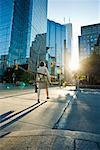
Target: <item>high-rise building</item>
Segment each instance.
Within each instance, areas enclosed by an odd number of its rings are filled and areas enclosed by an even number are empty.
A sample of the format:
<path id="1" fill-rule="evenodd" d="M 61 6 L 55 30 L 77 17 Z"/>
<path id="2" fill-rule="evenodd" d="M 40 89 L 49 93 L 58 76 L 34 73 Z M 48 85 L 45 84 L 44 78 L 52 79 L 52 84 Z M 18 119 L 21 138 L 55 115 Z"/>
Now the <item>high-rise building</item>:
<path id="1" fill-rule="evenodd" d="M 66 40 L 66 28 L 65 26 L 60 24 L 53 21 L 48 20 L 47 27 L 47 49 L 48 47 L 47 53 L 47 57 L 46 57 L 48 61 L 48 67 L 51 74 L 55 75 L 57 74 L 57 70 L 62 70 L 60 71 L 64 73 L 64 40 Z"/>
<path id="2" fill-rule="evenodd" d="M 45 34 L 47 31 L 47 4 L 48 0 L 0 0 L 0 59 L 2 56 L 6 56 L 8 65 L 9 64 L 13 64 L 15 63 L 22 64 L 26 63 L 27 58 L 31 57 L 30 56 L 30 47 L 32 46 L 32 42 L 34 41 L 37 34 Z"/>
<path id="3" fill-rule="evenodd" d="M 64 62 L 65 66 L 64 71 L 64 77 L 67 82 L 70 82 L 71 78 L 70 70 L 69 69 L 69 65 L 71 61 L 72 47 L 72 36 L 73 38 L 72 33 L 72 23 L 67 23 L 66 25 L 65 23 L 66 29 L 66 41 L 64 43 L 64 48 L 65 46 L 64 50 L 65 48 L 64 57 Z"/>
<path id="4" fill-rule="evenodd" d="M 81 27 L 81 36 L 79 36 L 79 52 L 80 60 L 81 60 L 91 55 L 94 51 L 94 46 L 97 42 L 100 32 L 100 23 L 98 24 L 96 24 L 84 26 Z"/>
<path id="5" fill-rule="evenodd" d="M 71 56 L 72 48 L 72 23 L 67 23 L 66 25 L 65 23 L 66 29 L 66 43 L 67 51 Z"/>
<path id="6" fill-rule="evenodd" d="M 54 75 L 61 74 L 61 73 L 65 74 L 65 70 L 66 70 L 68 64 L 66 60 L 68 59 L 68 55 L 70 54 L 71 55 L 72 39 L 72 25 L 71 23 L 62 25 L 63 24 L 60 24 L 50 20 L 48 20 L 47 25 L 47 54 L 46 58 L 48 62 L 48 68 L 51 74 Z"/>
<path id="7" fill-rule="evenodd" d="M 100 55 L 100 33 L 98 38 L 97 41 L 97 42 L 94 47 L 94 50 L 97 55 Z"/>

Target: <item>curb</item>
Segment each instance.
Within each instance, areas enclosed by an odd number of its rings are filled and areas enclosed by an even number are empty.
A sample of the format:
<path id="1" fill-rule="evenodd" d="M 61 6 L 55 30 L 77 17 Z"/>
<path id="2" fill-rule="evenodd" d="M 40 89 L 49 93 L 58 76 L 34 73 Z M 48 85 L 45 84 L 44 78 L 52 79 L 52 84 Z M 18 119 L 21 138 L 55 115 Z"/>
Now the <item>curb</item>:
<path id="1" fill-rule="evenodd" d="M 93 142 L 100 142 L 100 134 L 97 134 L 85 132 L 73 131 L 68 130 L 64 130 L 48 129 L 41 129 L 37 130 L 23 131 L 15 131 L 11 133 L 4 132 L 2 133 L 6 136 L 2 138 L 4 138 L 13 137 L 11 138 L 15 137 L 19 137 L 32 136 L 45 136 L 49 135 L 54 136 L 66 137 L 66 138 L 68 137 L 73 139 L 84 140 L 85 140 Z"/>
<path id="2" fill-rule="evenodd" d="M 57 129 L 57 128 L 62 117 L 64 113 L 68 107 L 74 99 L 74 95 L 73 94 L 73 98 L 72 98 L 69 100 L 68 100 L 66 105 L 62 111 L 60 116 L 59 117 L 57 121 L 54 125 L 52 129 Z"/>

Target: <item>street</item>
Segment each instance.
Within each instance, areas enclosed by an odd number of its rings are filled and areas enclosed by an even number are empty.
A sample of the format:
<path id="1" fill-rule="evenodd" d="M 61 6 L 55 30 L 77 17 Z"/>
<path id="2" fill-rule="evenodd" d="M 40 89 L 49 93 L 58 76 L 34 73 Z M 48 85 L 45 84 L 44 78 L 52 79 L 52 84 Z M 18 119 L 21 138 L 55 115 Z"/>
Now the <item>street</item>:
<path id="1" fill-rule="evenodd" d="M 30 141 L 32 137 L 32 141 L 36 140 L 36 136 L 32 136 L 35 135 L 39 136 L 39 139 L 37 141 L 39 144 L 40 135 L 41 137 L 45 134 L 46 137 L 50 138 L 49 135 L 52 135 L 54 139 L 58 134 L 58 138 L 61 134 L 65 139 L 65 135 L 71 138 L 67 141 L 67 143 L 71 150 L 75 149 L 76 150 L 81 149 L 82 145 L 84 148 L 84 150 L 87 150 L 89 147 L 89 150 L 99 150 L 100 148 L 100 90 L 85 89 L 78 90 L 80 91 L 75 91 L 75 87 L 70 86 L 65 88 L 53 87 L 49 88 L 50 98 L 47 102 L 44 89 L 41 92 L 41 102 L 37 104 L 37 95 L 34 91 L 34 89 L 30 89 L 20 90 L 18 89 L 5 91 L 5 90 L 0 92 L 0 111 L 1 117 L 0 121 L 1 123 L 0 130 L 1 128 L 0 135 L 2 138 L 2 144 L 1 148 L 4 149 L 6 142 L 9 150 L 10 149 L 12 144 L 11 141 L 13 142 L 13 147 L 15 144 L 15 138 L 13 139 L 14 135 L 16 138 L 16 145 L 20 138 L 21 140 L 23 136 L 23 140 L 27 141 L 27 140 L 26 136 L 30 136 Z M 80 141 L 80 139 L 83 139 L 84 141 Z M 7 134 L 8 136 L 8 141 L 7 138 Z M 85 148 L 87 145 L 87 149 Z M 56 144 L 59 143 L 58 141 Z M 16 135 L 17 133 L 18 137 Z M 57 150 L 57 145 L 56 148 Z"/>
<path id="2" fill-rule="evenodd" d="M 85 89 L 87 90 L 82 90 L 77 93 L 77 97 L 72 104 L 65 112 L 60 121 L 59 124 L 55 125 L 58 127 L 56 128 L 67 130 L 76 131 L 87 132 L 91 133 L 100 134 L 100 90 L 95 90 Z"/>
<path id="3" fill-rule="evenodd" d="M 41 95 L 41 102 L 39 105 L 37 102 L 37 94 L 33 92 L 35 91 L 32 89 L 20 90 L 2 91 L 0 95 L 0 103 L 1 123 L 1 127 L 2 131 L 10 132 L 20 130 L 28 130 L 44 128 L 51 128 L 49 129 L 55 128 L 59 129 L 77 131 L 88 132 L 98 134 L 100 134 L 100 90 L 83 90 L 79 91 L 76 95 L 76 91 L 74 91 L 74 86 L 72 89 L 68 89 L 64 88 L 62 89 L 55 87 L 57 88 L 51 88 L 49 89 L 50 93 L 50 98 L 46 103 L 45 92 L 44 90 L 42 90 Z M 72 101 L 71 102 L 67 108 L 67 105 L 68 101 Z"/>

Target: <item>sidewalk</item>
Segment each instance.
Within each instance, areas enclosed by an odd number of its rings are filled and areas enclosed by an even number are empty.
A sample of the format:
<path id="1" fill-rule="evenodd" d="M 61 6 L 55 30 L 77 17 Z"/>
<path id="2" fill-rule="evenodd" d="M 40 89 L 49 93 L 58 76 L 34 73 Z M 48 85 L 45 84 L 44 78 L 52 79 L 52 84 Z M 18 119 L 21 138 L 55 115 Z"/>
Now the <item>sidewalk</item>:
<path id="1" fill-rule="evenodd" d="M 33 90 L 28 90 L 26 93 L 24 90 L 23 94 L 22 92 L 21 90 L 18 94 L 16 90 L 15 93 L 7 92 L 5 96 L 1 93 L 0 100 L 0 105 L 1 103 L 0 109 L 1 107 L 0 111 L 3 117 L 1 117 L 1 129 L 5 129 L 3 131 L 5 132 L 5 130 L 8 132 L 9 126 L 14 124 L 17 127 L 15 128 L 14 126 L 14 129 L 19 131 L 18 124 L 18 120 L 21 120 L 22 122 L 26 122 L 27 119 L 28 124 L 21 123 L 21 126 L 23 126 L 21 130 L 26 130 L 30 129 L 33 130 L 33 128 L 45 128 L 50 127 L 48 128 L 53 128 L 56 123 L 62 115 L 65 110 L 69 104 L 70 102 L 70 98 L 66 99 L 65 95 L 65 91 L 63 94 L 62 92 L 62 98 L 60 94 L 62 90 L 59 88 L 50 88 L 49 90 L 51 97 L 52 98 L 47 101 L 45 100 L 47 100 L 45 96 L 44 95 L 45 89 L 41 91 L 41 98 L 40 96 L 41 102 L 39 103 L 37 103 L 37 93 L 34 93 Z M 10 130 L 12 133 L 13 126 L 12 129 Z M 35 124 L 32 124 L 32 122 L 34 123 L 35 121 Z M 48 111 L 47 112 L 47 113 L 44 112 Z M 5 128 L 8 127 L 7 129 Z M 59 97 L 60 95 L 60 99 Z M 41 119 L 42 117 L 42 121 Z M 42 107 L 39 107 L 40 106 Z M 37 126 L 38 124 L 38 127 Z"/>
<path id="2" fill-rule="evenodd" d="M 2 138 L 1 137 L 0 144 L 0 150 L 5 150 L 5 146 L 6 148 L 6 150 L 100 150 L 100 135 L 98 135 L 86 133 L 74 131 L 70 131 L 66 130 L 67 131 L 61 130 L 48 130 L 42 129 L 42 130 L 24 131 L 17 132 L 13 132 L 9 134 Z"/>
<path id="3" fill-rule="evenodd" d="M 28 115 L 24 118 L 21 119 L 24 123 L 25 119 L 24 121 L 25 118 L 29 119 L 29 123 L 31 119 L 32 123 L 35 120 L 33 114 L 37 115 L 36 116 L 35 118 L 41 121 L 39 122 L 37 120 L 36 125 L 37 126 L 37 121 L 40 124 L 44 125 L 48 125 L 49 129 L 45 128 L 46 129 L 41 128 L 41 126 L 36 129 L 38 130 L 30 128 L 30 130 L 26 129 L 24 124 L 23 123 L 22 130 L 15 131 L 11 131 L 11 132 L 7 130 L 7 132 L 0 133 L 0 150 L 100 150 L 100 136 L 99 134 L 95 134 L 84 132 L 73 131 L 65 130 L 60 130 L 50 129 L 55 122 L 56 124 L 56 122 L 62 114 L 64 112 L 65 108 L 63 110 L 63 104 L 65 107 L 65 103 L 64 100 L 60 98 L 59 100 L 56 100 L 57 93 L 54 93 L 56 92 L 58 88 L 58 93 L 60 93 L 60 89 L 58 87 L 56 90 L 56 87 L 54 92 L 54 89 L 53 90 L 53 94 L 52 99 L 45 103 L 45 105 L 41 105 L 43 106 L 38 108 L 40 109 L 35 109 L 32 113 L 31 109 L 32 110 L 35 108 L 29 104 L 33 103 L 33 95 L 31 91 L 30 92 L 28 95 L 23 95 L 14 97 L 13 96 L 11 101 L 11 97 L 10 97 L 6 99 L 10 101 L 9 102 L 16 100 L 16 105 L 14 106 L 18 106 L 16 109 L 17 116 L 15 115 L 14 114 L 12 118 L 9 119 L 12 119 L 7 121 L 10 122 L 16 119 L 20 118 L 20 116 L 24 116 L 24 114 L 27 114 Z M 45 113 L 45 117 L 41 114 L 46 110 L 44 109 L 48 110 L 48 113 Z M 53 116 L 53 117 L 50 121 L 46 119 L 49 116 Z M 54 113 L 55 111 L 60 112 L 55 115 L 55 117 L 54 118 Z M 57 105 L 57 109 L 54 109 L 54 104 Z M 23 110 L 20 115 L 20 108 L 22 111 L 22 108 L 20 107 L 23 107 Z M 69 101 L 68 94 L 67 96 L 68 100 L 67 101 L 66 106 Z M 21 106 L 19 107 L 18 102 L 20 104 L 22 103 L 23 105 Z M 4 100 L 6 101 L 5 97 L 4 99 L 0 99 L 3 101 L 4 104 Z M 62 93 L 63 97 L 65 94 L 66 93 Z M 46 107 L 50 105 L 53 107 Z M 25 104 L 21 102 L 23 100 L 24 103 L 25 101 Z M 12 107 L 10 102 L 10 105 L 9 107 Z M 54 97 L 55 99 L 54 101 L 53 99 Z M 45 110 L 44 111 L 40 111 L 43 110 Z M 38 104 L 39 105 L 42 103 Z M 30 107 L 27 106 L 29 105 Z M 39 110 L 39 115 L 38 113 Z M 25 99 L 26 97 L 26 101 Z M 58 104 L 59 102 L 59 106 Z"/>

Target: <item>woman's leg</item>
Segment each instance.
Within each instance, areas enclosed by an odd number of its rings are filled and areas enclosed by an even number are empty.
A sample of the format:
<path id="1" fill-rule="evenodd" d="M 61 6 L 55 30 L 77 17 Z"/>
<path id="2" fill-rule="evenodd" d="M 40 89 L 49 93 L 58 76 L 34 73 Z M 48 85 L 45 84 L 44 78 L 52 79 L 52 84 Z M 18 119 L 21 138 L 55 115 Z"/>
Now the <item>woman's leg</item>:
<path id="1" fill-rule="evenodd" d="M 38 98 L 38 102 L 40 102 L 40 95 L 41 85 L 40 84 L 42 83 L 38 83 L 38 90 L 37 94 Z"/>
<path id="2" fill-rule="evenodd" d="M 46 92 L 47 100 L 49 97 L 48 86 L 46 83 Z"/>

